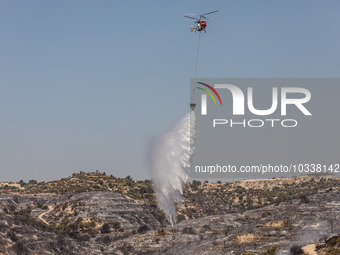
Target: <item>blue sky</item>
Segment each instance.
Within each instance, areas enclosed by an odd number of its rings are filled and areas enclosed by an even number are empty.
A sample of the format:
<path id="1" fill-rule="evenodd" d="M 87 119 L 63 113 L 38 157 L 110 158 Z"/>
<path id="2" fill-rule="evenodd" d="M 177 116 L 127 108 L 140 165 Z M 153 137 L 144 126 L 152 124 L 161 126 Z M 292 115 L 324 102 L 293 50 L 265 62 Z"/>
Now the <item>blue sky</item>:
<path id="1" fill-rule="evenodd" d="M 166 130 L 189 110 L 189 83 L 194 74 L 197 34 L 190 32 L 191 20 L 183 18 L 183 12 L 200 13 L 217 9 L 224 18 L 208 22 L 207 33 L 202 35 L 197 77 L 339 77 L 340 67 L 339 1 L 298 1 L 294 0 L 266 1 L 58 1 L 42 1 L 0 1 L 0 8 L 0 145 L 0 181 L 25 179 L 50 180 L 70 176 L 73 172 L 99 170 L 118 176 L 132 175 L 136 179 L 150 178 L 146 161 L 147 148 L 153 139 Z"/>

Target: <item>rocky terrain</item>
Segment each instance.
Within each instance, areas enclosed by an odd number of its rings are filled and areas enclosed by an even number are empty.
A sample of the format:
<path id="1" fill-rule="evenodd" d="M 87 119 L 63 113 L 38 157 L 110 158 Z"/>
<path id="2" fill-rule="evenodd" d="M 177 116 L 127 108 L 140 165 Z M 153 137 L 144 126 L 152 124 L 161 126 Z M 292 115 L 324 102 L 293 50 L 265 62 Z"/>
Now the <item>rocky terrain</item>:
<path id="1" fill-rule="evenodd" d="M 4 183 L 0 200 L 0 254 L 237 254 L 241 255 L 262 254 L 312 254 L 331 255 L 340 254 L 340 240 L 338 235 L 340 231 L 340 197 L 339 180 L 335 177 L 306 177 L 295 179 L 287 179 L 251 181 L 245 181 L 234 183 L 203 183 L 193 182 L 186 186 L 184 203 L 178 206 L 179 223 L 172 228 L 156 206 L 150 181 L 136 182 L 129 178 L 115 178 L 98 173 L 82 174 L 49 183 L 34 183 L 22 185 L 15 183 Z M 251 199 L 252 207 L 244 206 Z M 78 190 L 72 192 L 72 187 Z M 8 188 L 12 185 L 17 188 Z"/>

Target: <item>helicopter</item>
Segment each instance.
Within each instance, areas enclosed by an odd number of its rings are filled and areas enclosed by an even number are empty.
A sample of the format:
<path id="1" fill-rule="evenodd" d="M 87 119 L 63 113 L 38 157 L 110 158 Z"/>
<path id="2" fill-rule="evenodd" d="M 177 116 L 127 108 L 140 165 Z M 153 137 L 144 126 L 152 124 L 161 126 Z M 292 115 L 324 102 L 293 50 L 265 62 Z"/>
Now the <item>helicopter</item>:
<path id="1" fill-rule="evenodd" d="M 215 11 L 214 11 L 202 14 L 188 14 L 184 15 L 184 17 L 196 20 L 195 22 L 196 24 L 195 26 L 193 25 L 190 26 L 191 31 L 204 31 L 206 34 L 206 27 L 207 25 L 206 20 L 208 20 L 209 19 L 204 16 L 207 15 L 218 12 L 217 10 Z M 197 17 L 199 18 L 193 17 L 191 16 L 198 16 Z M 190 16 L 186 16 L 189 15 L 191 15 Z"/>

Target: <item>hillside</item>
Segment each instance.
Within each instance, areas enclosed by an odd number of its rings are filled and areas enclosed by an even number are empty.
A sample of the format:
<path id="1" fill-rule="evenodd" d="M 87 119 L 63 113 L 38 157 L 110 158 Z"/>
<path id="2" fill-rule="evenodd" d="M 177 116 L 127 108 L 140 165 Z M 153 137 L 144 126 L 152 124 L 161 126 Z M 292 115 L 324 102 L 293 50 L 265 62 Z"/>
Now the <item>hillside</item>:
<path id="1" fill-rule="evenodd" d="M 274 204 L 298 198 L 305 199 L 306 196 L 335 189 L 340 189 L 340 178 L 333 176 L 303 176 L 305 177 L 271 179 L 261 180 L 247 180 L 231 183 L 213 183 L 194 181 L 184 186 L 184 200 L 183 204 L 178 205 L 178 216 L 180 220 L 198 218 L 210 215 L 255 209 L 260 208 L 267 205 Z M 32 179 L 27 183 L 21 181 L 17 183 L 4 183 L 0 184 L 0 194 L 33 195 L 62 195 L 74 193 L 93 191 L 112 191 L 117 192 L 139 203 L 144 203 L 156 208 L 156 201 L 152 183 L 148 180 L 142 181 L 135 181 L 129 176 L 124 178 L 120 177 L 119 178 L 97 171 L 85 173 L 86 172 L 75 173 L 70 177 L 59 180 L 38 183 Z"/>
<path id="2" fill-rule="evenodd" d="M 158 220 L 150 206 L 138 204 L 115 192 L 96 191 L 64 196 L 21 196 L 5 195 L 1 196 L 1 205 L 15 209 L 7 213 L 3 206 L 0 216 L 0 254 L 7 254 L 182 254 L 249 254 L 264 255 L 266 251 L 276 250 L 276 254 L 294 254 L 289 252 L 293 249 L 317 243 L 325 237 L 340 233 L 339 217 L 340 203 L 340 191 L 331 191 L 310 196 L 307 204 L 299 199 L 244 212 L 213 215 L 197 219 L 183 220 L 172 229 L 168 224 Z M 334 255 L 338 253 L 326 253 L 331 249 L 337 252 L 338 247 L 331 242 L 320 248 L 320 254 Z M 37 203 L 43 203 L 48 207 L 44 209 L 26 209 Z"/>
<path id="3" fill-rule="evenodd" d="M 307 177 L 246 181 L 231 183 L 212 183 L 193 181 L 184 187 L 184 203 L 178 206 L 178 223 L 172 230 L 162 212 L 157 209 L 152 183 L 148 181 L 135 181 L 129 176 L 125 178 L 117 178 L 98 171 L 87 173 L 82 172 L 57 181 L 36 183 L 33 179 L 27 183 L 1 183 L 0 188 L 0 253 L 5 254 L 23 254 L 41 250 L 42 254 L 125 254 L 129 253 L 140 254 L 176 254 L 197 251 L 212 251 L 205 254 L 260 254 L 277 246 L 277 253 L 293 249 L 295 245 L 301 253 L 303 245 L 314 244 L 313 249 L 319 248 L 319 253 L 331 248 L 328 244 L 322 247 L 316 242 L 340 233 L 339 225 L 340 197 L 340 179 L 333 176 Z"/>

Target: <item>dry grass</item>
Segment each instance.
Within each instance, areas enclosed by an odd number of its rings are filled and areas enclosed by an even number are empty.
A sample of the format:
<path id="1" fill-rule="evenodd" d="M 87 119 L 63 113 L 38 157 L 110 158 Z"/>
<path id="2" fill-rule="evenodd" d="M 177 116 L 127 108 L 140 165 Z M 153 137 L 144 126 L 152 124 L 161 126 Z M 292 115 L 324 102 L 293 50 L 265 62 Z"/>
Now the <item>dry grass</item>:
<path id="1" fill-rule="evenodd" d="M 307 245 L 303 247 L 302 248 L 302 252 L 303 250 L 304 254 L 309 255 L 318 255 L 318 253 L 316 251 L 316 245 L 314 244 L 310 244 L 308 245 Z"/>
<path id="2" fill-rule="evenodd" d="M 264 224 L 266 227 L 279 228 L 280 228 L 284 227 L 285 223 L 285 222 L 281 220 L 282 221 L 274 221 L 268 222 Z"/>
<path id="3" fill-rule="evenodd" d="M 242 235 L 236 236 L 236 241 L 239 243 L 250 243 L 255 242 L 257 238 L 256 237 L 254 234 L 245 234 L 247 235 Z"/>

